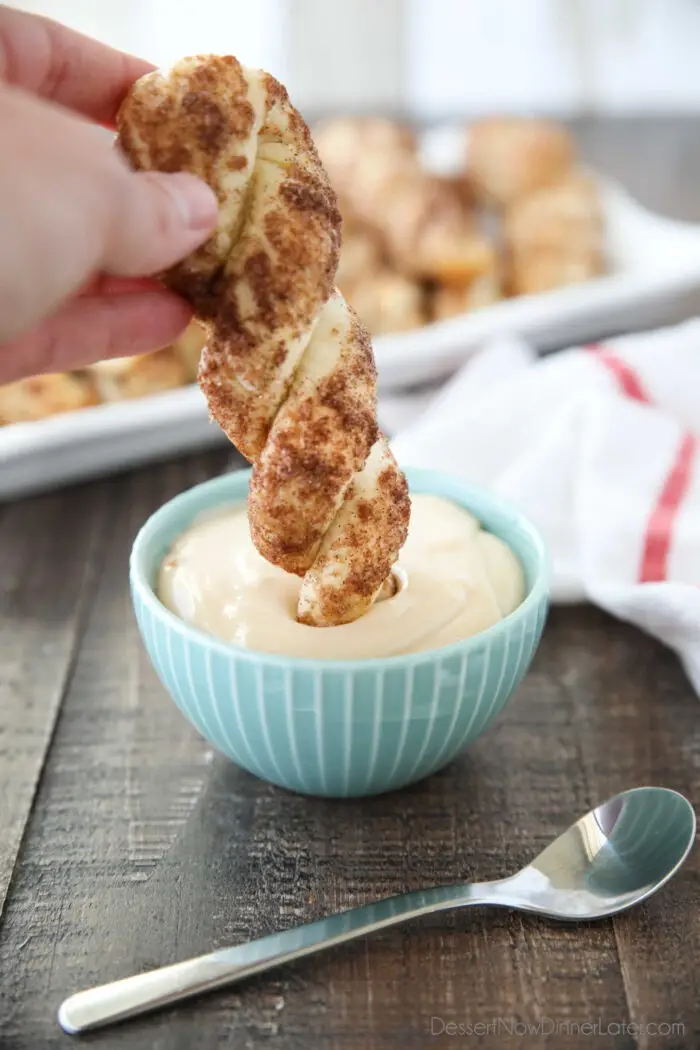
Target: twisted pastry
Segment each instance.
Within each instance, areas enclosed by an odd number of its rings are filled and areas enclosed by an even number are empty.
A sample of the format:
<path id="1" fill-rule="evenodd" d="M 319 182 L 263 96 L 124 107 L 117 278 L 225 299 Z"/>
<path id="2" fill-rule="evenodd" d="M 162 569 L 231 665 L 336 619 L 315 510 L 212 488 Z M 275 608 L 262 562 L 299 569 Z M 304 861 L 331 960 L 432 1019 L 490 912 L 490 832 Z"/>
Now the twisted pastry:
<path id="1" fill-rule="evenodd" d="M 550 122 L 523 117 L 494 117 L 476 121 L 466 133 L 466 166 L 475 194 L 480 201 L 500 209 L 506 208 L 526 196 L 567 176 L 575 162 L 575 149 L 573 140 L 564 128 Z"/>
<path id="2" fill-rule="evenodd" d="M 263 558 L 303 578 L 297 612 L 299 621 L 320 627 L 350 622 L 368 610 L 387 580 L 407 533 L 410 505 L 407 486 L 376 423 L 376 371 L 368 333 L 333 284 L 339 257 L 341 220 L 335 196 L 303 120 L 291 105 L 285 89 L 267 73 L 246 69 L 234 57 L 200 56 L 180 60 L 168 73 L 153 72 L 135 83 L 118 115 L 119 143 L 128 160 L 137 170 L 190 171 L 207 181 L 219 198 L 218 226 L 204 245 L 162 277 L 170 287 L 188 299 L 209 333 L 198 376 L 211 413 L 237 448 L 253 463 L 248 509 L 252 539 Z"/>
<path id="3" fill-rule="evenodd" d="M 570 176 L 553 185 L 544 187 L 513 203 L 505 213 L 503 225 L 504 240 L 509 268 L 510 289 L 513 294 L 535 294 L 588 280 L 604 272 L 605 266 L 604 223 L 598 191 L 594 181 L 584 174 L 574 171 Z"/>
<path id="4" fill-rule="evenodd" d="M 463 287 L 493 266 L 493 249 L 477 227 L 466 197 L 463 181 L 439 176 L 424 169 L 414 139 L 401 127 L 379 119 L 345 119 L 328 121 L 316 128 L 316 141 L 322 159 L 341 197 L 345 211 L 376 230 L 390 256 L 400 268 L 413 277 Z"/>

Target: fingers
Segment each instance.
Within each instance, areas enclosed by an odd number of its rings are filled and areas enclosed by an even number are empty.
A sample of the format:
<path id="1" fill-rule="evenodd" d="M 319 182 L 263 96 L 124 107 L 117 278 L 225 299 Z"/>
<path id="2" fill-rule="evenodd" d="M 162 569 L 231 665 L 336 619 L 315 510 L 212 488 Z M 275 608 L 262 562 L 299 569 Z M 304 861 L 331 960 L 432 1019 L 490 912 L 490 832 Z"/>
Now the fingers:
<path id="1" fill-rule="evenodd" d="M 20 87 L 44 98 L 50 99 L 99 123 L 113 127 L 116 111 L 131 84 L 139 77 L 153 69 L 152 65 L 93 40 L 50 20 L 0 6 L 0 81 Z"/>
<path id="2" fill-rule="evenodd" d="M 42 373 L 72 370 L 102 359 L 148 352 L 172 343 L 183 331 L 191 319 L 191 309 L 177 297 L 161 289 L 115 295 L 86 295 L 69 303 L 31 332 L 0 346 L 0 385 L 26 376 Z"/>
<path id="3" fill-rule="evenodd" d="M 199 245 L 216 222 L 217 204 L 211 191 L 192 176 L 132 173 L 105 134 L 81 119 L 16 88 L 0 85 L 0 231 L 0 344 L 18 339 L 59 308 L 66 299 L 82 292 L 95 275 L 107 271 L 115 278 L 131 280 L 158 273 Z"/>
<path id="4" fill-rule="evenodd" d="M 157 273 L 174 264 L 199 246 L 217 223 L 218 207 L 215 195 L 205 183 L 188 174 L 126 173 L 121 186 L 121 197 L 101 260 L 101 270 L 126 277 Z"/>
<path id="5" fill-rule="evenodd" d="M 157 280 L 148 277 L 142 278 L 123 278 L 104 274 L 100 274 L 89 279 L 79 291 L 79 295 L 104 296 L 112 296 L 149 291 L 162 291 L 162 287 Z"/>

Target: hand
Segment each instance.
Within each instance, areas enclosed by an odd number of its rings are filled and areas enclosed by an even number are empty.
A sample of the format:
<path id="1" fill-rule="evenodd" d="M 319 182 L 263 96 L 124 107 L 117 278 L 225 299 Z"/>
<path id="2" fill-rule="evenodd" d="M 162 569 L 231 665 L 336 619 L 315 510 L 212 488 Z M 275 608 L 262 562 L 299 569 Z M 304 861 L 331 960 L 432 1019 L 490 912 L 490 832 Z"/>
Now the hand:
<path id="1" fill-rule="evenodd" d="M 68 370 L 106 357 L 140 353 L 169 344 L 185 328 L 192 314 L 188 306 L 150 277 L 173 264 L 202 243 L 216 223 L 217 205 L 213 192 L 202 182 L 188 174 L 132 173 L 117 152 L 105 127 L 113 127 L 116 110 L 133 81 L 153 68 L 141 60 L 122 54 L 49 21 L 0 6 L 0 384 L 40 372 Z"/>

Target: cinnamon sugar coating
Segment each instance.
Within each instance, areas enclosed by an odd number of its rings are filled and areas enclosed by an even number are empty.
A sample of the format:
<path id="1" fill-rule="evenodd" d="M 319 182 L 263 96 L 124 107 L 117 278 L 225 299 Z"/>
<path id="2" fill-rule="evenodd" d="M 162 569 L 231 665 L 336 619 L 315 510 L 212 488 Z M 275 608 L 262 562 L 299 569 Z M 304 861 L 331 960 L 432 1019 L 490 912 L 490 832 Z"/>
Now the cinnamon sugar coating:
<path id="1" fill-rule="evenodd" d="M 265 72 L 246 69 L 232 56 L 198 56 L 181 60 L 168 73 L 154 72 L 138 80 L 127 97 L 118 116 L 119 145 L 136 170 L 188 171 L 207 181 L 217 195 L 220 210 L 217 228 L 204 245 L 162 276 L 165 283 L 189 301 L 208 332 L 198 377 L 213 417 L 253 466 L 248 511 L 253 542 L 267 560 L 303 577 L 298 615 L 301 621 L 320 627 L 349 622 L 368 610 L 391 570 L 406 537 L 410 510 L 407 485 L 376 422 L 376 372 L 369 334 L 334 285 L 340 250 L 341 219 L 335 195 L 304 122 L 289 101 L 285 88 Z"/>

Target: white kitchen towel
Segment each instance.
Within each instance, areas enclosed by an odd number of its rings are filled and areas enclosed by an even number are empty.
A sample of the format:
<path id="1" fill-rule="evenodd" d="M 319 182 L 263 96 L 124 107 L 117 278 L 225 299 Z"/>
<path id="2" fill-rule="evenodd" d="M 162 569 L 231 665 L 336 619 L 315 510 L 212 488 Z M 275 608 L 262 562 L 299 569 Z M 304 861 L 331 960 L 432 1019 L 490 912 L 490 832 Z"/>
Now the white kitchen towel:
<path id="1" fill-rule="evenodd" d="M 484 348 L 438 392 L 381 399 L 379 415 L 401 465 L 451 471 L 503 495 L 519 507 L 542 532 L 550 551 L 553 575 L 552 600 L 559 603 L 589 600 L 661 639 L 678 653 L 696 690 L 700 693 L 700 320 L 672 328 L 614 339 L 600 345 L 580 347 L 540 358 L 521 340 L 508 336 Z"/>

